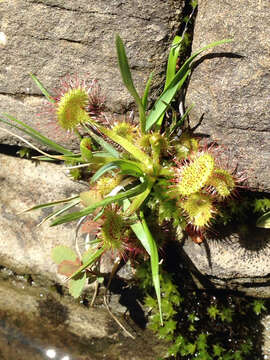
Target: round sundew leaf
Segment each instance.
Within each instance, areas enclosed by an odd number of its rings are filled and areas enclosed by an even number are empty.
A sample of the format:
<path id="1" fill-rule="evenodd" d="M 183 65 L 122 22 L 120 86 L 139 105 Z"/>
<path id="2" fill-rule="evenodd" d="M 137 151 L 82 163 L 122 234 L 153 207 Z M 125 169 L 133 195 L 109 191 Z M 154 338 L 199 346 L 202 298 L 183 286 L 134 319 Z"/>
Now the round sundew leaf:
<path id="1" fill-rule="evenodd" d="M 83 159 L 83 160 L 87 161 L 91 161 L 91 160 L 93 157 L 92 150 L 91 152 L 92 143 L 90 138 L 83 138 L 80 143 L 80 147 L 81 155 Z"/>
<path id="2" fill-rule="evenodd" d="M 55 263 L 58 264 L 62 263 L 65 260 L 72 261 L 76 261 L 77 256 L 75 252 L 70 248 L 66 246 L 62 245 L 60 245 L 53 248 L 52 253 L 52 258 Z"/>
<path id="3" fill-rule="evenodd" d="M 71 89 L 61 97 L 59 102 L 57 105 L 57 117 L 59 125 L 64 129 L 67 130 L 73 129 L 79 125 L 79 124 L 90 120 L 89 116 L 84 109 L 87 105 L 88 101 L 88 94 L 84 89 L 78 88 L 76 89 Z"/>
<path id="4" fill-rule="evenodd" d="M 98 191 L 92 190 L 88 191 L 85 191 L 81 193 L 80 192 L 80 197 L 82 204 L 86 207 L 90 206 L 102 200 L 102 196 L 101 195 Z"/>
<path id="5" fill-rule="evenodd" d="M 74 278 L 69 280 L 69 291 L 71 295 L 75 298 L 78 298 L 81 294 L 85 285 L 86 281 L 86 272 L 79 274 L 75 277 Z"/>
<path id="6" fill-rule="evenodd" d="M 76 261 L 65 260 L 61 262 L 58 266 L 58 273 L 64 275 L 68 277 L 72 276 L 80 267 L 81 263 L 79 259 L 77 257 Z"/>
<path id="7" fill-rule="evenodd" d="M 227 170 L 223 169 L 214 169 L 213 173 L 210 177 L 207 182 L 207 184 L 215 188 L 216 191 L 219 196 L 223 198 L 229 196 L 234 189 L 235 187 L 235 182 L 233 177 Z"/>
<path id="8" fill-rule="evenodd" d="M 188 199 L 180 204 L 181 206 L 187 214 L 190 222 L 193 225 L 200 228 L 202 227 L 206 227 L 213 215 L 213 207 L 211 199 L 206 195 L 198 193 L 195 194 L 192 194 Z"/>
<path id="9" fill-rule="evenodd" d="M 207 153 L 204 153 L 198 157 L 193 160 L 190 164 L 184 166 L 181 172 L 181 179 L 177 185 L 177 189 L 181 195 L 188 196 L 192 194 L 197 192 L 205 186 L 214 169 L 214 159 L 212 155 Z"/>

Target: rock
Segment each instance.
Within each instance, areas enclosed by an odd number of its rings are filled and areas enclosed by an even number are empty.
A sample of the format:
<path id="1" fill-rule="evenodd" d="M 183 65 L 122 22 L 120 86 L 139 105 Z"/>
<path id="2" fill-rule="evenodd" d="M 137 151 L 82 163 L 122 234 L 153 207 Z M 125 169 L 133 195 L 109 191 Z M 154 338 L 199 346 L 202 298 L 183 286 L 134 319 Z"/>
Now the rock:
<path id="1" fill-rule="evenodd" d="M 269 73 L 270 57 L 269 37 L 270 33 L 269 2 L 246 0 L 248 1 L 215 1 L 205 0 L 199 2 L 192 47 L 194 51 L 212 42 L 226 38 L 233 38 L 234 42 L 214 48 L 209 56 L 204 56 L 192 74 L 187 93 L 187 104 L 196 103 L 191 115 L 193 125 L 197 124 L 200 118 L 204 114 L 203 122 L 196 131 L 210 136 L 226 147 L 231 154 L 231 158 L 235 157 L 238 161 L 240 169 L 247 171 L 250 187 L 270 192 L 269 166 L 270 160 L 270 141 L 269 103 L 270 79 Z"/>
<path id="2" fill-rule="evenodd" d="M 71 180 L 66 174 L 63 166 L 44 162 L 39 163 L 0 154 L 0 179 L 1 183 L 0 204 L 0 328 L 0 359 L 43 359 L 44 353 L 49 349 L 54 349 L 62 356 L 68 355 L 70 360 L 107 359 L 112 360 L 141 359 L 142 354 L 145 359 L 154 360 L 166 347 L 147 331 L 139 328 L 131 319 L 140 322 L 144 316 L 143 311 L 136 302 L 135 293 L 119 280 L 117 294 L 111 294 L 110 307 L 113 313 L 121 318 L 128 310 L 131 317 L 127 324 L 124 318 L 120 320 L 135 335 L 136 340 L 127 337 L 104 308 L 102 290 L 95 303 L 97 308 L 86 309 L 67 294 L 67 283 L 63 283 L 64 277 L 58 275 L 56 267 L 51 258 L 51 251 L 56 245 L 63 244 L 75 248 L 74 239 L 74 223 L 53 227 L 46 223 L 36 226 L 49 213 L 46 209 L 20 214 L 23 210 L 38 204 L 74 196 L 87 189 L 86 185 Z M 94 291 L 89 287 L 84 296 L 91 301 Z M 60 297 L 59 292 L 65 295 Z M 29 281 L 33 286 L 29 286 Z"/>
<path id="3" fill-rule="evenodd" d="M 122 317 L 120 321 L 136 336 L 134 340 L 121 331 L 116 323 L 105 309 L 97 308 L 87 308 L 73 302 L 68 299 L 57 294 L 52 295 L 42 288 L 26 285 L 12 284 L 8 281 L 0 280 L 0 354 L 1 360 L 22 360 L 26 359 L 39 360 L 52 357 L 48 356 L 55 354 L 54 359 L 85 360 L 98 360 L 102 359 L 115 360 L 141 360 L 143 355 L 143 359 L 152 360 L 165 353 L 166 347 L 162 342 L 157 343 L 157 341 L 148 330 L 142 330 L 132 324 L 128 324 Z"/>
<path id="4" fill-rule="evenodd" d="M 263 335 L 264 343 L 262 347 L 262 351 L 264 355 L 264 359 L 267 360 L 269 360 L 270 358 L 270 316 L 268 315 L 267 315 L 263 317 L 262 322 L 263 327 L 264 325 L 264 330 Z"/>
<path id="5" fill-rule="evenodd" d="M 52 248 L 59 244 L 63 244 L 74 247 L 74 224 L 61 225 L 58 227 L 49 227 L 49 223 L 45 223 L 39 227 L 37 227 L 41 220 L 51 212 L 47 208 L 26 213 L 21 212 L 35 205 L 54 201 L 78 195 L 82 191 L 86 190 L 87 186 L 73 181 L 68 177 L 63 166 L 42 162 L 40 164 L 26 160 L 12 157 L 4 155 L 0 155 L 1 169 L 0 167 L 1 190 L 0 198 L 1 202 L 0 207 L 0 227 L 2 230 L 0 234 L 0 253 L 1 265 L 13 270 L 19 274 L 28 274 L 38 275 L 43 274 L 45 279 L 53 281 L 60 280 L 56 276 L 56 268 L 51 259 L 51 254 Z"/>
<path id="6" fill-rule="evenodd" d="M 269 229 L 262 229 L 256 228 L 251 225 L 246 224 L 245 233 L 236 227 L 226 227 L 219 229 L 215 235 L 208 235 L 207 239 L 201 244 L 196 244 L 189 238 L 184 242 L 183 247 L 184 252 L 188 257 L 193 269 L 193 274 L 198 286 L 208 289 L 212 288 L 233 290 L 242 292 L 247 295 L 262 298 L 270 298 L 270 287 L 269 283 L 270 277 L 270 266 L 269 262 L 270 250 L 269 246 L 270 238 L 270 233 Z"/>
<path id="7" fill-rule="evenodd" d="M 155 71 L 155 80 L 152 87 L 157 90 L 161 85 L 167 58 L 167 51 L 173 37 L 180 25 L 180 16 L 185 0 L 178 1 L 174 0 L 168 2 L 151 0 L 146 2 L 142 1 L 125 1 L 115 0 L 107 2 L 79 0 L 75 3 L 71 0 L 63 2 L 58 0 L 1 1 L 0 13 L 2 20 L 0 31 L 6 36 L 6 44 L 1 46 L 0 73 L 0 93 L 1 99 L 0 114 L 4 112 L 11 114 L 28 123 L 45 134 L 64 144 L 70 145 L 70 138 L 66 138 L 48 122 L 49 114 L 37 116 L 37 113 L 44 113 L 44 106 L 40 91 L 29 77 L 30 72 L 35 74 L 51 93 L 58 85 L 59 79 L 69 74 L 76 74 L 83 78 L 89 77 L 98 79 L 106 97 L 108 110 L 115 112 L 122 112 L 132 108 L 133 101 L 123 86 L 118 66 L 114 42 L 115 34 L 119 33 L 125 43 L 132 70 L 134 82 L 141 93 L 151 72 Z M 14 144 L 14 139 L 0 132 L 0 143 Z"/>

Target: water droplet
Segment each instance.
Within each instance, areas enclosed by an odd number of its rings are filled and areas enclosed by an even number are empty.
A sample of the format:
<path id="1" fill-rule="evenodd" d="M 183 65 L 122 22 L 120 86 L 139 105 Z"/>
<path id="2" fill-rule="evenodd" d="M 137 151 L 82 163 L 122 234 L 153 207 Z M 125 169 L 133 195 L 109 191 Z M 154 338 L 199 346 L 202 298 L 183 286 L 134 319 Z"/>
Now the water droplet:
<path id="1" fill-rule="evenodd" d="M 46 352 L 47 357 L 51 359 L 54 359 L 56 356 L 56 351 L 53 349 L 48 349 Z"/>

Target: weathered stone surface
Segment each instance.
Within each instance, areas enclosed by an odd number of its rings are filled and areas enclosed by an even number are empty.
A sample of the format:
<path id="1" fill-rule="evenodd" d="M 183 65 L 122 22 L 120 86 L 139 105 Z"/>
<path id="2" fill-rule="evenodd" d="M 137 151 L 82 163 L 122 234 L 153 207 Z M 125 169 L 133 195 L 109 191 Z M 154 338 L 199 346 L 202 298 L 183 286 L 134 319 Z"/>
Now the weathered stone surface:
<path id="1" fill-rule="evenodd" d="M 124 325 L 133 332 L 136 327 L 135 335 L 136 340 L 125 337 L 119 327 L 104 309 L 102 296 L 96 299 L 97 308 L 93 309 L 82 308 L 76 301 L 68 296 L 61 296 L 52 290 L 59 284 L 63 285 L 63 293 L 67 293 L 65 287 L 67 283 L 62 283 L 63 277 L 57 274 L 56 267 L 51 258 L 52 248 L 61 243 L 75 248 L 74 239 L 74 224 L 70 224 L 51 228 L 45 223 L 39 227 L 35 226 L 49 213 L 46 209 L 22 214 L 18 214 L 23 210 L 37 204 L 73 196 L 87 189 L 87 186 L 73 181 L 65 175 L 63 166 L 46 163 L 37 163 L 0 154 L 0 266 L 0 359 L 43 359 L 45 351 L 51 348 L 56 349 L 61 356 L 69 355 L 71 360 L 90 360 L 107 359 L 112 360 L 129 359 L 140 360 L 142 355 L 144 359 L 154 360 L 165 349 L 162 343 L 158 344 L 153 336 L 147 334 L 147 342 L 144 337 L 147 332 L 140 330 L 130 319 L 130 324 Z M 127 308 L 121 299 L 121 295 L 112 294 L 110 306 L 114 314 L 127 312 Z M 29 287 L 26 280 L 29 276 L 35 286 Z M 87 298 L 92 299 L 91 291 L 88 291 Z"/>
<path id="2" fill-rule="evenodd" d="M 263 355 L 264 353 L 264 358 L 265 360 L 269 360 L 270 358 L 270 315 L 265 315 L 262 320 L 262 324 L 264 327 L 264 334 L 263 332 L 264 338 L 264 343 L 262 349 Z"/>
<path id="3" fill-rule="evenodd" d="M 73 226 L 69 224 L 65 226 L 53 227 L 49 227 L 49 223 L 45 223 L 39 227 L 36 227 L 42 219 L 51 212 L 47 209 L 39 210 L 32 212 L 19 214 L 24 210 L 38 204 L 45 203 L 77 195 L 88 186 L 73 182 L 66 174 L 63 167 L 55 164 L 43 163 L 38 164 L 33 162 L 3 155 L 0 155 L 0 179 L 1 183 L 0 202 L 0 226 L 1 230 L 0 235 L 0 263 L 18 273 L 45 274 L 47 279 L 56 280 L 56 269 L 51 259 L 51 254 L 52 248 L 59 244 L 64 244 L 74 246 L 73 241 Z"/>
<path id="4" fill-rule="evenodd" d="M 256 297 L 270 297 L 270 266 L 269 262 L 270 250 L 269 246 L 270 240 L 270 233 L 269 229 L 261 229 L 246 225 L 247 227 L 244 233 L 239 229 L 235 228 L 223 228 L 214 236 L 209 236 L 205 242 L 199 245 L 188 239 L 184 242 L 183 249 L 188 256 L 196 270 L 194 273 L 197 278 L 199 286 L 209 288 L 213 287 L 240 291 L 248 295 Z"/>
<path id="5" fill-rule="evenodd" d="M 27 359 L 38 360 L 50 358 L 48 351 L 55 352 L 55 359 L 65 359 L 65 355 L 70 360 L 97 360 L 101 359 L 116 360 L 139 360 L 143 359 L 154 360 L 165 351 L 165 345 L 157 342 L 150 332 L 141 330 L 133 325 L 131 330 L 136 338 L 134 340 L 124 335 L 118 326 L 105 309 L 97 308 L 86 308 L 56 294 L 52 295 L 40 288 L 18 283 L 12 284 L 8 281 L 0 280 L 0 354 L 1 360 L 23 360 Z M 131 328 L 121 317 L 121 322 L 125 324 L 126 328 Z"/>
<path id="6" fill-rule="evenodd" d="M 107 99 L 108 110 L 119 112 L 129 109 L 133 101 L 123 86 L 118 68 L 114 40 L 115 34 L 119 33 L 125 42 L 135 83 L 141 93 L 151 71 L 156 72 L 155 87 L 159 87 L 165 67 L 168 47 L 180 23 L 179 17 L 185 0 L 157 1 L 122 1 L 118 0 L 108 1 L 92 1 L 82 0 L 74 1 L 44 0 L 37 1 L 33 0 L 10 0 L 1 2 L 0 7 L 1 24 L 0 31 L 6 35 L 7 41 L 5 46 L 1 45 L 0 74 L 0 91 L 1 97 L 0 113 L 5 112 L 16 116 L 20 119 L 33 125 L 45 134 L 49 134 L 65 143 L 64 139 L 50 127 L 48 129 L 48 117 L 37 117 L 36 113 L 41 111 L 42 104 L 39 90 L 28 76 L 30 72 L 35 74 L 51 92 L 57 86 L 58 80 L 68 74 L 77 74 L 84 77 L 88 76 L 98 79 Z M 0 138 L 1 143 L 14 142 L 14 140 L 1 133 Z"/>
<path id="7" fill-rule="evenodd" d="M 220 143 L 224 144 L 238 160 L 241 169 L 248 170 L 249 182 L 250 186 L 270 191 L 269 167 L 270 159 L 270 120 L 269 103 L 270 81 L 270 45 L 269 41 L 270 33 L 270 1 L 241 0 L 236 2 L 232 0 L 225 1 L 199 0 L 193 43 L 194 50 L 214 41 L 226 38 L 233 38 L 235 42 L 213 49 L 210 57 L 205 59 L 193 72 L 187 94 L 187 103 L 195 102 L 195 107 L 191 114 L 191 118 L 195 125 L 204 113 L 203 122 L 198 129 L 199 133 L 208 134 L 213 139 L 219 139 Z M 233 55 L 242 56 L 238 58 Z"/>

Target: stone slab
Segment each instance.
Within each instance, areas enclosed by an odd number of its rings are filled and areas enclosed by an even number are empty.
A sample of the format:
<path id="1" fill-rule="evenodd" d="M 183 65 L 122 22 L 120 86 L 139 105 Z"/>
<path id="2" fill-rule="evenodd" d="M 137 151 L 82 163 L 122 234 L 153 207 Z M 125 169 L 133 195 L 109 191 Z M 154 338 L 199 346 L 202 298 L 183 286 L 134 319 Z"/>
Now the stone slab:
<path id="1" fill-rule="evenodd" d="M 56 275 L 56 268 L 51 259 L 51 254 L 52 248 L 59 244 L 65 244 L 73 247 L 74 229 L 74 224 L 61 225 L 57 227 L 50 227 L 48 222 L 37 227 L 41 220 L 50 213 L 49 209 L 38 210 L 31 212 L 19 214 L 24 210 L 38 204 L 50 202 L 77 195 L 82 191 L 86 190 L 88 186 L 72 181 L 66 174 L 64 168 L 60 165 L 42 162 L 38 164 L 29 160 L 12 157 L 0 154 L 0 161 L 0 260 L 0 264 L 20 274 L 25 274 L 46 275 L 43 277 L 54 281 L 59 279 Z"/>
<path id="2" fill-rule="evenodd" d="M 199 0 L 197 15 L 192 46 L 194 51 L 209 43 L 226 38 L 234 38 L 232 43 L 216 47 L 208 57 L 207 54 L 193 72 L 187 93 L 187 104 L 195 102 L 195 106 L 191 113 L 192 126 L 196 124 L 204 113 L 203 120 L 197 131 L 218 141 L 226 147 L 232 158 L 236 158 L 239 164 L 239 169 L 246 170 L 249 180 L 249 187 L 270 192 L 270 117 L 269 104 L 270 82 L 270 20 L 269 16 L 270 8 L 270 1 L 264 1 L 243 0 L 237 1 L 231 0 L 225 1 Z"/>
<path id="3" fill-rule="evenodd" d="M 97 0 L 93 1 L 81 0 L 76 1 L 44 0 L 5 0 L 0 2 L 0 30 L 6 37 L 6 45 L 0 45 L 1 50 L 0 67 L 0 114 L 4 112 L 11 114 L 28 123 L 42 132 L 66 144 L 68 142 L 48 126 L 48 117 L 38 117 L 37 113 L 42 112 L 43 105 L 40 91 L 29 77 L 30 72 L 36 75 L 51 93 L 58 86 L 59 80 L 68 74 L 76 74 L 82 78 L 90 77 L 98 79 L 106 97 L 108 110 L 112 112 L 124 112 L 132 108 L 133 100 L 123 86 L 118 67 L 114 41 L 115 35 L 119 33 L 125 43 L 132 70 L 134 81 L 141 93 L 151 72 L 155 71 L 155 79 L 153 85 L 155 92 L 159 90 L 163 79 L 169 45 L 180 24 L 180 17 L 184 2 L 175 0 L 167 1 L 156 0 L 144 1 L 121 0 L 105 1 Z M 14 143 L 14 139 L 1 132 L 0 137 L 0 143 Z"/>

